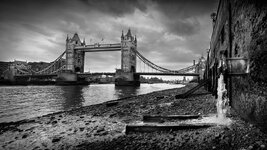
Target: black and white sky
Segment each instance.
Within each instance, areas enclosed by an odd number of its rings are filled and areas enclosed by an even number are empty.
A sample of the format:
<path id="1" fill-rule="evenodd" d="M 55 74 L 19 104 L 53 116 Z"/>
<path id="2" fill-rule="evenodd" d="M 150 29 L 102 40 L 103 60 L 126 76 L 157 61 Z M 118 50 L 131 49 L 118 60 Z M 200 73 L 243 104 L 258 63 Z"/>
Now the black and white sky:
<path id="1" fill-rule="evenodd" d="M 177 69 L 191 65 L 193 60 L 197 60 L 202 54 L 205 55 L 208 48 L 212 30 L 212 23 L 210 17 L 211 12 L 216 12 L 218 0 L 2 0 L 0 7 L 0 61 L 11 61 L 15 60 L 32 61 L 41 61 L 50 62 L 57 58 L 65 49 L 65 40 L 67 35 L 72 36 L 76 31 L 81 39 L 85 38 L 86 44 L 101 43 L 119 43 L 122 30 L 126 33 L 129 27 L 133 34 L 137 36 L 138 46 L 137 50 L 144 56 L 154 63 L 166 68 Z M 120 67 L 120 52 L 106 52 L 104 53 L 87 53 L 85 70 L 94 72 L 111 71 Z"/>

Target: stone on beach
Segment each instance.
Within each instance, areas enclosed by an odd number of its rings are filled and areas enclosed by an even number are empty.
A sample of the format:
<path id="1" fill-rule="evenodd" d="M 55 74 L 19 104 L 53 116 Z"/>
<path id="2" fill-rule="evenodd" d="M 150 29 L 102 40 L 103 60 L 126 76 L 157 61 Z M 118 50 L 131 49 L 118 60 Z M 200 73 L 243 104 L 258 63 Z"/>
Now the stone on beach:
<path id="1" fill-rule="evenodd" d="M 142 120 L 142 115 L 153 115 L 158 114 L 159 116 L 178 115 L 194 115 L 200 113 L 201 115 L 216 114 L 216 101 L 213 96 L 209 94 L 183 99 L 175 99 L 173 96 L 195 86 L 190 84 L 180 89 L 173 89 L 155 92 L 131 98 L 124 99 L 120 101 L 118 106 L 107 107 L 105 103 L 85 107 L 56 114 L 52 114 L 32 119 L 32 123 L 27 122 L 6 124 L 1 125 L 0 144 L 2 149 L 33 149 L 37 147 L 40 149 L 64 149 L 64 147 L 68 149 L 159 149 L 211 149 L 215 146 L 218 149 L 230 149 L 247 148 L 251 145 L 258 145 L 256 147 L 264 149 L 267 141 L 262 139 L 267 138 L 265 134 L 257 130 L 255 126 L 250 126 L 238 118 L 229 126 L 213 126 L 209 128 L 205 128 L 192 130 L 186 130 L 144 133 L 133 133 L 126 136 L 125 131 L 126 123 L 134 123 Z M 200 88 L 199 93 L 205 92 L 205 90 Z M 161 95 L 165 95 L 162 99 L 158 99 Z M 23 138 L 24 133 L 28 135 Z M 172 104 L 170 105 L 161 105 L 163 104 Z M 60 122 L 57 118 L 61 118 Z"/>

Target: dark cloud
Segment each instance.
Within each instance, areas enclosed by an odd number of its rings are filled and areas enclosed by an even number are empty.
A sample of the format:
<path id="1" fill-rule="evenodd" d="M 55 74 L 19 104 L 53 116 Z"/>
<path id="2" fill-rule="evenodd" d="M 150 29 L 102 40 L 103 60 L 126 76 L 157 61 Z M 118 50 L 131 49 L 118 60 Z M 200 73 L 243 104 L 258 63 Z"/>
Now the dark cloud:
<path id="1" fill-rule="evenodd" d="M 169 32 L 179 35 L 191 35 L 195 34 L 199 31 L 200 27 L 200 25 L 197 19 L 193 18 L 194 19 L 187 19 L 189 20 L 181 19 L 169 19 L 164 22 L 166 24 L 167 28 L 169 31 Z"/>
<path id="2" fill-rule="evenodd" d="M 186 65 L 190 63 L 204 52 L 209 45 L 209 40 L 212 28 L 210 18 L 210 13 L 216 10 L 217 0 L 75 0 L 3 0 L 0 6 L 0 60 L 8 61 L 16 59 L 21 59 L 31 61 L 52 61 L 60 55 L 65 48 L 65 41 L 67 33 L 71 36 L 77 31 L 81 39 L 86 38 L 87 45 L 99 42 L 104 38 L 104 42 L 111 43 L 116 43 L 120 41 L 121 30 L 125 30 L 131 27 L 133 34 L 137 34 L 138 42 L 138 50 L 146 57 L 153 62 L 167 68 L 181 65 Z M 120 55 L 114 54 L 88 54 L 86 64 L 91 68 L 95 68 L 95 71 L 111 68 L 114 70 L 115 64 L 120 67 Z"/>
<path id="3" fill-rule="evenodd" d="M 43 35 L 46 36 L 51 36 L 54 34 L 52 33 L 48 30 L 41 27 L 42 26 L 38 26 L 31 24 L 24 23 L 22 24 L 21 25 L 21 26 L 26 28 L 27 29 Z"/>
<path id="4" fill-rule="evenodd" d="M 200 16 L 209 15 L 213 11 L 215 11 L 215 7 L 217 3 L 217 0 L 155 0 L 156 6 L 159 11 L 163 13 L 162 21 L 166 26 L 169 31 L 169 32 L 174 33 L 180 35 L 192 35 L 198 33 L 200 26 L 199 21 L 196 19 Z"/>
<path id="5" fill-rule="evenodd" d="M 170 32 L 181 35 L 192 35 L 198 32 L 200 28 L 200 24 L 196 18 L 197 16 L 208 15 L 213 11 L 217 3 L 217 0 L 141 0 L 114 0 L 110 1 L 104 0 L 80 0 L 85 4 L 86 4 L 89 10 L 94 10 L 111 15 L 118 17 L 122 16 L 126 14 L 131 14 L 137 9 L 141 10 L 141 11 L 145 12 L 149 6 L 155 5 L 158 10 L 163 14 L 163 18 L 156 18 L 161 19 L 162 23 L 166 25 L 166 27 Z"/>
<path id="6" fill-rule="evenodd" d="M 155 18 L 161 20 L 162 24 L 164 24 L 168 31 L 180 35 L 192 35 L 198 32 L 200 28 L 199 21 L 195 18 L 198 16 L 205 15 L 209 15 L 213 11 L 216 4 L 217 4 L 217 0 L 111 0 L 84 0 L 74 1 L 52 0 L 26 0 L 22 1 L 14 0 L 5 0 L 1 3 L 0 10 L 0 21 L 13 21 L 25 23 L 35 23 L 44 24 L 48 20 L 65 20 L 69 22 L 78 22 L 82 29 L 87 28 L 82 24 L 83 19 L 79 19 L 79 16 L 75 15 L 76 14 L 95 11 L 109 15 L 114 17 L 120 17 L 127 14 L 132 14 L 137 8 L 141 11 L 146 12 L 148 7 L 153 6 L 164 15 L 160 18 Z"/>
<path id="7" fill-rule="evenodd" d="M 216 0 L 151 0 L 156 3 L 157 3 L 157 7 L 168 17 L 175 17 L 173 16 L 179 17 L 188 18 L 192 16 L 198 16 L 204 14 L 210 14 L 210 11 L 216 9 L 216 8 L 218 1 Z"/>
<path id="8" fill-rule="evenodd" d="M 147 7 L 147 3 L 146 1 L 138 0 L 99 0 L 79 0 L 82 2 L 87 6 L 89 10 L 94 10 L 116 16 L 122 16 L 126 14 L 130 14 L 134 12 L 136 8 L 142 11 L 146 11 Z"/>

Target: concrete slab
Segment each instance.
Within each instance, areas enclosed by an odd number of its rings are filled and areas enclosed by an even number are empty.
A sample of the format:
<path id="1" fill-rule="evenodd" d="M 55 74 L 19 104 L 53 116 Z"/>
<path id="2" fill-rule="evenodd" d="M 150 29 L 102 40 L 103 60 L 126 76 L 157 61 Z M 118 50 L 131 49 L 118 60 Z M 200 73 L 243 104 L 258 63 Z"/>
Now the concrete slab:
<path id="1" fill-rule="evenodd" d="M 165 116 L 159 115 L 144 115 L 143 118 L 143 122 L 163 122 L 167 120 L 169 121 L 170 120 L 181 120 L 192 119 L 196 119 L 202 117 L 199 115 L 169 115 Z"/>
<path id="2" fill-rule="evenodd" d="M 109 107 L 115 106 L 118 105 L 119 102 L 117 101 L 113 101 L 109 102 L 106 102 L 106 106 Z"/>
<path id="3" fill-rule="evenodd" d="M 216 125 L 214 124 L 187 124 L 169 125 L 165 125 L 159 124 L 161 125 L 149 124 L 146 124 L 142 125 L 126 125 L 126 134 L 139 132 L 142 133 L 150 132 L 161 131 L 171 131 L 184 130 L 195 129 L 208 128 Z"/>

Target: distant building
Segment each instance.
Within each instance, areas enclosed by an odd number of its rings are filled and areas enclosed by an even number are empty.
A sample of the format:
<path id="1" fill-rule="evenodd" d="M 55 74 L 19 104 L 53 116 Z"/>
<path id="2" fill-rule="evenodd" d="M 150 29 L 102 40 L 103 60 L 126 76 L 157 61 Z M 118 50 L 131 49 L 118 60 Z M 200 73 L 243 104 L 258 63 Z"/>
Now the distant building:
<path id="1" fill-rule="evenodd" d="M 8 68 L 10 64 L 10 62 L 0 62 L 0 79 L 4 79 L 4 70 L 5 72 Z"/>
<path id="2" fill-rule="evenodd" d="M 50 64 L 51 63 L 43 62 L 29 62 L 28 65 L 30 65 L 32 70 L 37 72 L 38 71 L 39 71 L 49 66 Z"/>
<path id="3" fill-rule="evenodd" d="M 9 67 L 18 67 L 16 68 L 21 69 L 27 71 L 31 69 L 31 67 L 32 66 L 28 65 L 27 61 L 20 61 L 16 60 L 13 62 L 11 62 Z"/>
<path id="4" fill-rule="evenodd" d="M 52 62 L 51 63 L 43 62 L 31 62 L 15 60 L 12 62 L 0 62 L 0 75 L 1 79 L 8 79 L 12 78 L 11 76 L 22 74 L 31 74 L 35 72 L 39 71 L 49 66 Z M 65 59 L 62 59 L 61 62 L 63 64 L 65 63 Z"/>
<path id="5" fill-rule="evenodd" d="M 29 74 L 31 73 L 30 69 L 31 71 L 31 67 L 32 66 L 28 65 L 27 61 L 19 61 L 15 60 L 14 62 L 9 62 L 7 68 L 5 68 L 5 71 L 4 69 L 1 75 L 1 79 L 5 79 L 14 80 L 14 76 L 16 75 L 25 74 Z"/>

